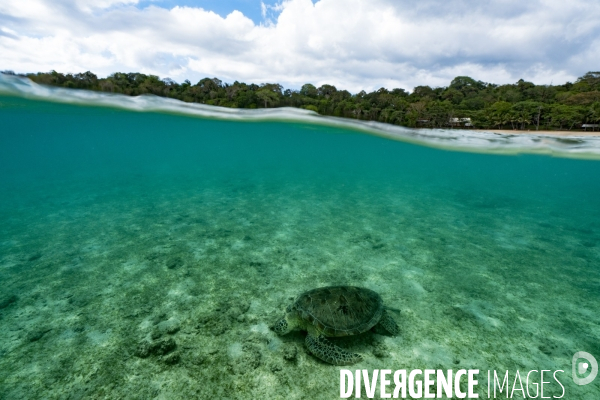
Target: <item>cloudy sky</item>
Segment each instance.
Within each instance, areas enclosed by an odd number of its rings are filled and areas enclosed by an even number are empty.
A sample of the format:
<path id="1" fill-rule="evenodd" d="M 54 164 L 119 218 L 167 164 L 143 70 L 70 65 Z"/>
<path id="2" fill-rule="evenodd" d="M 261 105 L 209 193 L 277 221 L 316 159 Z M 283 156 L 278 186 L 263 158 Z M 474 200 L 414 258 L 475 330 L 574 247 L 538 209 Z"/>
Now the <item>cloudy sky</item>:
<path id="1" fill-rule="evenodd" d="M 150 73 L 180 81 L 188 79 L 194 83 L 204 77 L 217 77 L 226 82 L 278 82 L 289 88 L 298 88 L 307 81 L 317 85 L 328 83 L 354 92 L 382 87 L 411 89 L 416 85 L 447 86 L 454 76 L 465 75 L 488 82 L 512 83 L 521 78 L 542 84 L 570 82 L 590 70 L 600 70 L 600 1 L 588 0 L 263 0 L 0 0 L 0 70 L 80 72 L 90 70 L 102 77 L 116 71 Z"/>

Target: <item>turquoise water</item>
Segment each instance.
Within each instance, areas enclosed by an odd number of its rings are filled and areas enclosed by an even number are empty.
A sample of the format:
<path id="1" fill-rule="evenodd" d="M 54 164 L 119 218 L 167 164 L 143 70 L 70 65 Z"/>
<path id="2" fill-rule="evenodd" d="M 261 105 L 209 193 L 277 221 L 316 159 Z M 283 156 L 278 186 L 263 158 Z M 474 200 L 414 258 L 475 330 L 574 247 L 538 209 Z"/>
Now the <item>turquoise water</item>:
<path id="1" fill-rule="evenodd" d="M 396 338 L 372 332 L 335 342 L 364 356 L 355 369 L 418 369 L 565 370 L 561 379 L 569 399 L 600 398 L 599 379 L 586 386 L 576 386 L 571 379 L 571 356 L 585 350 L 600 359 L 600 161 L 539 155 L 502 155 L 449 151 L 378 137 L 341 127 L 297 121 L 255 121 L 205 118 L 86 105 L 65 104 L 5 95 L 0 104 L 0 399 L 63 398 L 339 398 L 339 367 L 327 365 L 306 352 L 301 331 L 277 338 L 268 328 L 297 294 L 315 287 L 339 284 L 359 285 L 378 291 L 388 306 L 402 310 L 394 316 L 403 331 Z M 140 343 L 161 343 L 169 349 L 141 356 Z M 561 395 L 560 386 L 553 384 L 544 395 Z"/>

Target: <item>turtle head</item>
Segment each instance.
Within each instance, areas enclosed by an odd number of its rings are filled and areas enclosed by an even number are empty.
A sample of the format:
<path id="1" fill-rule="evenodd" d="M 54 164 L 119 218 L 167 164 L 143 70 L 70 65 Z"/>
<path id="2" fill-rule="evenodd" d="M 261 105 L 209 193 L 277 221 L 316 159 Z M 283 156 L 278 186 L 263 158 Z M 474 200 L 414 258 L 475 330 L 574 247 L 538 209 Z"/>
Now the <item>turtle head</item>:
<path id="1" fill-rule="evenodd" d="M 279 320 L 274 324 L 271 327 L 272 330 L 279 335 L 283 335 L 291 331 L 290 326 L 287 321 L 287 319 L 285 316 Z"/>
<path id="2" fill-rule="evenodd" d="M 291 305 L 286 308 L 286 312 L 284 316 L 273 324 L 270 328 L 272 330 L 279 335 L 285 335 L 293 330 L 298 327 L 297 315 L 295 311 L 295 306 Z"/>

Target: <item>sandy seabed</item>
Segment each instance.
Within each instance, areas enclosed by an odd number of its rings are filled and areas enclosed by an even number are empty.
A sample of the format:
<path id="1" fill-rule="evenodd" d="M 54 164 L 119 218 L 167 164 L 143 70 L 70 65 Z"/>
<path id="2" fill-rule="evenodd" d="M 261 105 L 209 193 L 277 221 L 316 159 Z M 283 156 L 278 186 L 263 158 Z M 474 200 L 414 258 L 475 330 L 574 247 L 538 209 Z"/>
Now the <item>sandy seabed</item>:
<path id="1" fill-rule="evenodd" d="M 347 284 L 363 286 L 379 291 L 387 305 L 402 310 L 395 318 L 403 331 L 396 338 L 370 332 L 335 342 L 365 356 L 353 369 L 480 369 L 483 384 L 486 370 L 565 370 L 562 381 L 571 400 L 600 398 L 599 383 L 577 388 L 569 377 L 572 354 L 583 349 L 600 355 L 600 316 L 597 311 L 599 278 L 596 270 L 600 259 L 600 227 L 576 223 L 541 203 L 515 204 L 515 198 L 478 197 L 451 191 L 437 197 L 413 188 L 374 187 L 368 182 L 357 182 L 353 188 L 317 183 L 312 186 L 238 178 L 194 188 L 194 181 L 146 181 L 142 178 L 107 183 L 73 182 L 31 188 L 29 193 L 15 192 L 4 201 L 0 231 L 0 399 L 132 399 L 249 398 L 278 399 L 339 398 L 339 367 L 328 365 L 306 353 L 302 331 L 278 338 L 267 328 L 301 291 L 324 285 Z M 528 207 L 552 218 L 543 220 L 531 217 Z M 550 385 L 545 395 L 561 395 L 559 385 Z M 487 397 L 482 383 L 480 397 Z"/>

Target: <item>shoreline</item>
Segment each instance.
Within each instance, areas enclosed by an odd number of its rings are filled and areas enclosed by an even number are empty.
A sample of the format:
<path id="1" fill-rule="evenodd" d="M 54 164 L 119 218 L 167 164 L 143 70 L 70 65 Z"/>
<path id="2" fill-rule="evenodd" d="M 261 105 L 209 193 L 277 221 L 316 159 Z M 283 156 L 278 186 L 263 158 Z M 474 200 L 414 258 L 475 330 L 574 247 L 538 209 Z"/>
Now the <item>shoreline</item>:
<path id="1" fill-rule="evenodd" d="M 600 136 L 600 131 L 562 131 L 540 130 L 539 131 L 533 130 L 502 130 L 494 129 L 496 130 L 480 129 L 473 129 L 473 131 L 480 132 L 490 132 L 499 134 L 510 135 L 538 135 L 561 136 L 565 137 L 582 136 Z"/>

